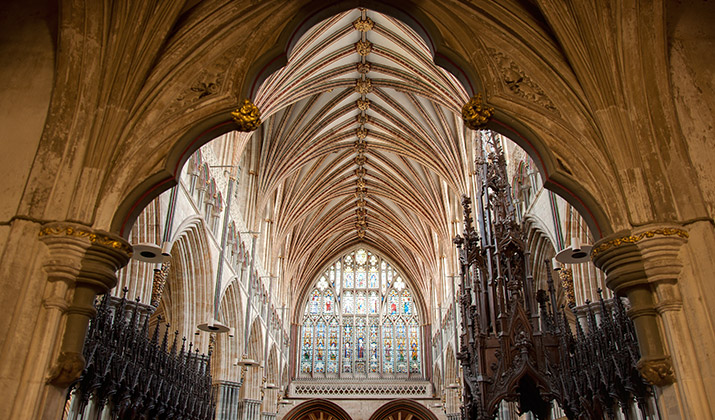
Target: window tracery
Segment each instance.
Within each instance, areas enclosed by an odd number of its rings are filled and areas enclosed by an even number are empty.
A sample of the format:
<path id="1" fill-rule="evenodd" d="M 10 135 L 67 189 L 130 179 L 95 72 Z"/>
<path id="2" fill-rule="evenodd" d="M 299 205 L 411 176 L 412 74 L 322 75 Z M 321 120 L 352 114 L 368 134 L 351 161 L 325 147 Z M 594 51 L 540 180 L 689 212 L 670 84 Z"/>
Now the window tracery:
<path id="1" fill-rule="evenodd" d="M 361 248 L 347 254 L 339 259 L 316 280 L 305 304 L 301 337 L 301 346 L 298 377 L 307 378 L 339 377 L 343 378 L 368 377 L 421 377 L 422 369 L 421 340 L 421 330 L 412 290 L 397 271 L 380 256 Z"/>

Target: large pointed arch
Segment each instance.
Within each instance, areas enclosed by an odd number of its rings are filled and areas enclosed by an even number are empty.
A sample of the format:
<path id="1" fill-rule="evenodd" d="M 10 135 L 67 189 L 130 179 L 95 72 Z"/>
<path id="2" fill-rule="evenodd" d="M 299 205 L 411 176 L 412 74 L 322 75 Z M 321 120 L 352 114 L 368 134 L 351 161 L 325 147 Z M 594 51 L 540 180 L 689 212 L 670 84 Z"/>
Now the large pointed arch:
<path id="1" fill-rule="evenodd" d="M 336 404 L 328 400 L 322 399 L 312 399 L 297 406 L 287 413 L 283 420 L 353 420 L 346 411 Z"/>

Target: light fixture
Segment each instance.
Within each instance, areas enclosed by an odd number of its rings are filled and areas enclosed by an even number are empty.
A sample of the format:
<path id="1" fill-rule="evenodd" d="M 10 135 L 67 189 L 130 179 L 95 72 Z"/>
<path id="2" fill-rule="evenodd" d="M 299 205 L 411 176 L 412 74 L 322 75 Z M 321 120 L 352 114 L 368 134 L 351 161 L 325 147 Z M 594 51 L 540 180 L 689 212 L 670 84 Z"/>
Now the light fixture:
<path id="1" fill-rule="evenodd" d="M 555 257 L 553 258 L 552 259 L 552 266 L 554 271 L 561 271 L 562 269 L 562 265 Z"/>
<path id="2" fill-rule="evenodd" d="M 592 249 L 592 245 L 585 244 L 581 244 L 579 238 L 573 237 L 571 242 L 571 246 L 564 249 L 558 253 L 555 258 L 558 261 L 562 263 L 573 264 L 584 263 L 590 260 L 590 253 Z"/>
<path id="3" fill-rule="evenodd" d="M 225 333 L 230 331 L 229 327 L 221 323 L 218 320 L 212 319 L 207 322 L 208 323 L 199 324 L 197 327 L 199 330 L 212 333 Z"/>
<path id="4" fill-rule="evenodd" d="M 455 389 L 459 388 L 459 385 L 456 383 L 450 383 L 452 384 L 448 384 L 446 388 L 451 389 Z"/>
<path id="5" fill-rule="evenodd" d="M 228 336 L 230 337 L 234 337 L 235 333 L 235 329 L 232 327 L 229 328 Z"/>
<path id="6" fill-rule="evenodd" d="M 248 358 L 248 356 L 244 355 L 241 360 L 237 361 L 237 365 L 242 366 L 250 367 L 251 366 L 256 366 L 259 364 L 256 360 Z"/>
<path id="7" fill-rule="evenodd" d="M 276 389 L 279 387 L 276 384 L 272 383 L 266 383 L 264 386 L 265 389 Z"/>
<path id="8" fill-rule="evenodd" d="M 132 258 L 139 261 L 150 263 L 161 263 L 165 261 L 169 258 L 169 254 L 165 255 L 164 256 L 162 247 L 155 244 L 147 243 L 140 243 L 132 246 L 133 250 Z"/>

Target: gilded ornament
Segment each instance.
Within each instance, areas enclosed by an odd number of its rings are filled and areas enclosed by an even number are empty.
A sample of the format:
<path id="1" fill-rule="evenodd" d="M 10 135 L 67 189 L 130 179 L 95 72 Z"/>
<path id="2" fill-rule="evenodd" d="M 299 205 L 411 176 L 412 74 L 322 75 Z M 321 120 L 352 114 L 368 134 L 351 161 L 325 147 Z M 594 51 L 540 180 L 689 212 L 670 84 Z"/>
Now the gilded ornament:
<path id="1" fill-rule="evenodd" d="M 367 99 L 358 99 L 356 103 L 357 107 L 362 111 L 365 111 L 369 109 L 370 105 L 370 101 Z"/>
<path id="2" fill-rule="evenodd" d="M 559 276 L 566 300 L 567 306 L 572 307 L 576 305 L 575 301 L 575 297 L 573 277 L 573 273 L 571 268 L 567 268 L 559 271 Z"/>
<path id="3" fill-rule="evenodd" d="M 361 127 L 356 130 L 356 136 L 361 140 L 365 139 L 368 133 L 368 130 L 364 128 Z"/>
<path id="4" fill-rule="evenodd" d="M 371 63 L 369 62 L 360 62 L 362 63 L 358 63 L 356 67 L 358 72 L 361 74 L 367 74 L 371 69 Z"/>
<path id="5" fill-rule="evenodd" d="M 374 27 L 374 21 L 373 21 L 368 17 L 361 17 L 354 21 L 353 24 L 354 29 L 361 32 L 366 32 L 372 30 Z"/>
<path id="6" fill-rule="evenodd" d="M 477 94 L 470 99 L 462 108 L 462 116 L 466 126 L 471 129 L 476 130 L 483 129 L 494 114 L 494 108 L 488 106 L 482 103 L 482 99 L 481 94 Z"/>
<path id="7" fill-rule="evenodd" d="M 355 197 L 359 200 L 364 200 L 366 197 L 367 199 L 367 189 L 363 188 L 356 188 Z"/>
<path id="8" fill-rule="evenodd" d="M 366 40 L 361 40 L 356 43 L 355 44 L 355 48 L 358 54 L 362 56 L 366 56 L 371 52 L 372 48 L 372 43 Z"/>
<path id="9" fill-rule="evenodd" d="M 74 226 L 52 225 L 54 226 L 46 226 L 41 229 L 38 235 L 39 237 L 52 236 L 68 236 L 85 239 L 92 243 L 95 243 L 113 248 L 122 250 L 130 256 L 132 255 L 132 247 L 126 242 L 118 240 L 106 235 L 98 234 L 90 230 Z"/>
<path id="10" fill-rule="evenodd" d="M 363 166 L 366 162 L 367 161 L 367 157 L 361 154 L 360 154 L 354 158 L 354 160 L 355 164 L 359 166 Z"/>
<path id="11" fill-rule="evenodd" d="M 255 130 L 260 126 L 261 122 L 260 116 L 261 114 L 259 110 L 249 99 L 245 99 L 239 108 L 231 113 L 234 121 L 238 126 L 238 130 L 244 132 L 250 132 Z"/>
<path id="12" fill-rule="evenodd" d="M 593 248 L 591 255 L 595 256 L 611 248 L 618 247 L 623 245 L 636 243 L 647 238 L 652 238 L 655 236 L 678 236 L 686 240 L 689 236 L 688 232 L 682 229 L 676 228 L 659 228 L 644 232 L 637 235 L 630 235 L 614 239 L 600 244 Z"/>
<path id="13" fill-rule="evenodd" d="M 358 207 L 359 208 L 363 208 L 366 206 L 366 202 L 364 198 L 361 198 L 359 197 L 356 202 L 356 204 Z"/>
<path id="14" fill-rule="evenodd" d="M 368 115 L 363 114 L 359 114 L 356 118 L 356 121 L 360 124 L 364 124 L 369 122 L 369 118 Z"/>
<path id="15" fill-rule="evenodd" d="M 358 178 L 362 178 L 363 177 L 366 175 L 366 169 L 362 168 L 359 168 L 355 170 L 355 174 Z"/>
<path id="16" fill-rule="evenodd" d="M 367 94 L 371 92 L 372 90 L 372 85 L 371 80 L 366 78 L 367 79 L 358 79 L 356 80 L 355 91 L 358 93 L 363 94 Z"/>

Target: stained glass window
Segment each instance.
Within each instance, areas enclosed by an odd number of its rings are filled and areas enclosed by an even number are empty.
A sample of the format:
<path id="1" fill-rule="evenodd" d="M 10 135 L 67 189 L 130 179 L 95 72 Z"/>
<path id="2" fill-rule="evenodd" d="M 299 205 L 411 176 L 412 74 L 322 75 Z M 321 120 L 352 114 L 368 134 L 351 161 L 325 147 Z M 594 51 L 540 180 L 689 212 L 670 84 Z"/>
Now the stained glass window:
<path id="1" fill-rule="evenodd" d="M 386 375 L 421 377 L 421 333 L 419 315 L 416 309 L 413 290 L 394 268 L 380 256 L 366 249 L 358 249 L 343 256 L 316 278 L 305 305 L 299 367 L 299 376 L 316 378 L 333 377 L 349 378 L 382 377 Z"/>

